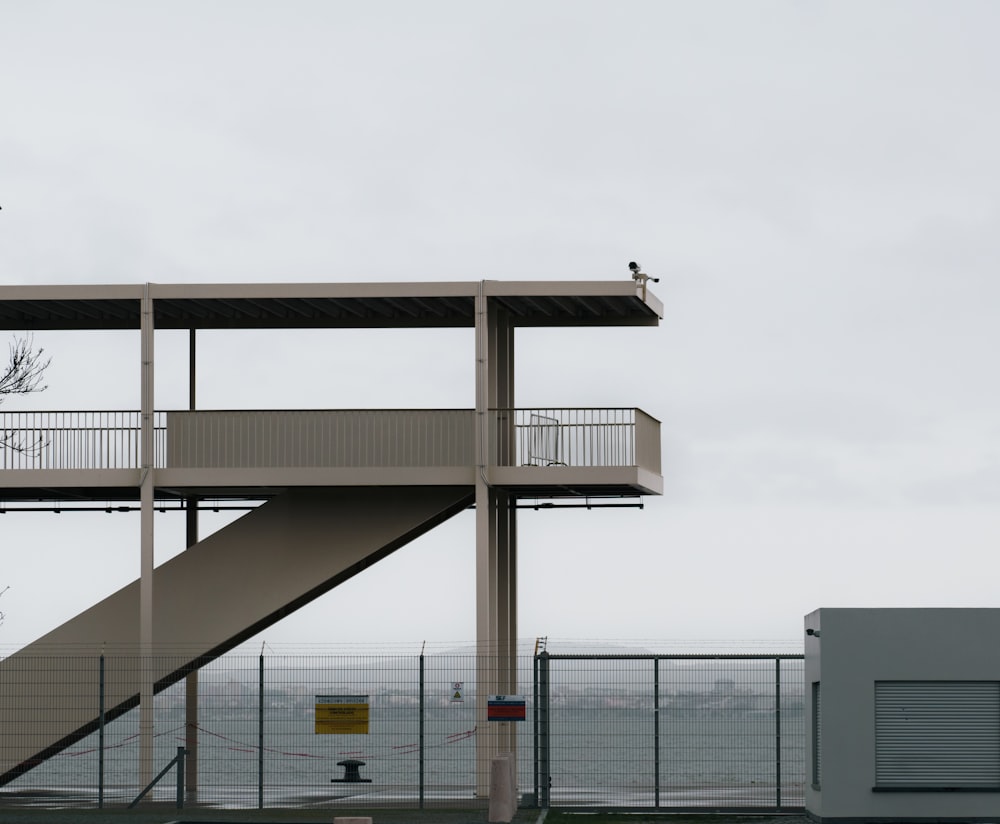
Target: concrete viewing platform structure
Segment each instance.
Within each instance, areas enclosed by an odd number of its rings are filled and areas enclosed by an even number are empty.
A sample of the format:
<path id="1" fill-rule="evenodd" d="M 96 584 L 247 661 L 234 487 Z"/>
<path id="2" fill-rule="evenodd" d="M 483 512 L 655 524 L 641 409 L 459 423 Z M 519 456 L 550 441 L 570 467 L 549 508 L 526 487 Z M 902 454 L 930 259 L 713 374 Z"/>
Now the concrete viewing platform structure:
<path id="1" fill-rule="evenodd" d="M 0 448 L 0 510 L 47 506 L 64 510 L 139 505 L 140 579 L 0 664 L 0 684 L 24 700 L 0 708 L 0 729 L 19 731 L 0 746 L 0 785 L 92 731 L 96 722 L 76 683 L 48 685 L 75 696 L 81 711 L 54 716 L 30 688 L 34 678 L 56 679 L 56 667 L 45 667 L 44 656 L 108 643 L 133 650 L 142 664 L 114 689 L 110 717 L 139 704 L 143 779 L 152 773 L 152 695 L 210 661 L 458 512 L 476 507 L 478 696 L 484 723 L 487 694 L 516 694 L 516 511 L 525 499 L 628 498 L 662 493 L 659 422 L 638 408 L 517 408 L 514 395 L 514 338 L 517 327 L 657 326 L 663 307 L 642 283 L 626 281 L 522 282 L 0 286 L 0 328 L 17 331 L 139 329 L 140 409 L 125 411 L 0 412 L 0 432 L 21 449 Z M 474 328 L 475 400 L 467 409 L 319 410 L 198 410 L 195 402 L 196 336 L 199 329 L 446 328 Z M 155 331 L 189 329 L 191 396 L 188 410 L 158 410 L 154 399 Z M 186 511 L 188 551 L 159 566 L 154 565 L 153 512 L 170 506 Z M 231 525 L 200 540 L 196 512 L 204 500 L 243 501 L 257 508 Z M 481 781 L 488 779 L 490 758 L 498 752 L 514 752 L 514 724 L 482 724 L 476 738 Z M 239 563 L 240 593 L 227 599 L 197 596 Z M 197 755 L 188 760 L 188 786 L 197 786 Z"/>

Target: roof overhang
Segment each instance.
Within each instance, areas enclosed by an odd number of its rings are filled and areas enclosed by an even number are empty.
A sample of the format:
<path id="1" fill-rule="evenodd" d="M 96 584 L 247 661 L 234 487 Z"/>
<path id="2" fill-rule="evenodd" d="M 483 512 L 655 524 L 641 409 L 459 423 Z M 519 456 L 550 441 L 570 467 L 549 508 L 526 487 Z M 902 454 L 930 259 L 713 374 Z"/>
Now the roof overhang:
<path id="1" fill-rule="evenodd" d="M 356 328 L 474 327 L 475 303 L 480 293 L 506 310 L 515 326 L 592 326 L 657 325 L 663 313 L 662 302 L 631 280 L 626 281 L 487 281 L 475 282 L 175 284 L 0 286 L 0 328 L 14 330 L 139 329 L 141 302 L 147 288 L 153 301 L 155 329 Z"/>

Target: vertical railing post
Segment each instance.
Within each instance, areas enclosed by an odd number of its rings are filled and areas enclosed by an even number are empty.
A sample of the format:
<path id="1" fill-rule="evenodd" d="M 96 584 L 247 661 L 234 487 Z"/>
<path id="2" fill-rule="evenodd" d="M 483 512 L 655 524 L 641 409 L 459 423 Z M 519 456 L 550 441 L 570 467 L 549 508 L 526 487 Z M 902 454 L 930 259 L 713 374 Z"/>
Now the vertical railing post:
<path id="1" fill-rule="evenodd" d="M 425 790 L 425 656 L 422 648 L 419 658 L 419 698 L 418 702 L 419 720 L 419 733 L 418 737 L 419 745 L 419 773 L 418 777 L 419 785 L 419 809 L 424 810 Z"/>
<path id="2" fill-rule="evenodd" d="M 105 657 L 102 651 L 99 660 L 99 729 L 98 756 L 98 808 L 102 810 L 104 805 L 105 765 Z"/>
<path id="3" fill-rule="evenodd" d="M 654 807 L 658 809 L 660 805 L 660 724 L 659 701 L 659 658 L 654 658 L 653 699 L 654 733 Z"/>
<path id="4" fill-rule="evenodd" d="M 782 805 L 781 790 L 782 783 L 781 768 L 781 659 L 776 657 L 775 662 L 775 764 L 776 773 L 775 778 L 776 793 L 775 800 L 776 809 L 780 810 Z"/>
<path id="5" fill-rule="evenodd" d="M 547 809 L 550 805 L 551 780 L 550 771 L 550 687 L 549 654 L 545 650 L 538 655 L 538 702 L 536 711 L 538 718 L 538 780 L 539 784 L 538 803 L 540 808 Z"/>
<path id="6" fill-rule="evenodd" d="M 259 693 L 258 710 L 258 809 L 263 809 L 264 805 L 264 657 L 263 648 L 259 657 L 258 678 Z"/>

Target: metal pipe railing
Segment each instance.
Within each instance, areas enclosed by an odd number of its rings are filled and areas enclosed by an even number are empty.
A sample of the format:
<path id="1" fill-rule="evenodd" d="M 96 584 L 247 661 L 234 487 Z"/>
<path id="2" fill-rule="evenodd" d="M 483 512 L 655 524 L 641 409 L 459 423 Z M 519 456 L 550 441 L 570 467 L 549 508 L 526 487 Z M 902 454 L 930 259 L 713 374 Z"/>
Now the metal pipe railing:
<path id="1" fill-rule="evenodd" d="M 643 466 L 659 468 L 659 423 L 636 408 L 534 408 L 530 409 L 503 409 L 495 411 L 495 445 L 493 455 L 497 465 L 599 467 Z"/>
<path id="2" fill-rule="evenodd" d="M 141 424 L 139 411 L 92 410 L 80 411 L 0 412 L 0 469 L 130 469 L 139 467 L 141 455 Z M 154 421 L 157 442 L 162 442 L 165 413 L 157 413 Z"/>
<path id="3" fill-rule="evenodd" d="M 474 464 L 474 410 L 212 410 L 157 412 L 154 418 L 154 466 L 191 468 L 468 466 Z M 544 408 L 491 410 L 490 460 L 498 466 L 642 467 L 660 472 L 659 422 L 635 408 Z M 0 470 L 35 469 L 137 469 L 141 463 L 141 420 L 139 411 L 54 411 L 46 412 L 0 412 Z"/>

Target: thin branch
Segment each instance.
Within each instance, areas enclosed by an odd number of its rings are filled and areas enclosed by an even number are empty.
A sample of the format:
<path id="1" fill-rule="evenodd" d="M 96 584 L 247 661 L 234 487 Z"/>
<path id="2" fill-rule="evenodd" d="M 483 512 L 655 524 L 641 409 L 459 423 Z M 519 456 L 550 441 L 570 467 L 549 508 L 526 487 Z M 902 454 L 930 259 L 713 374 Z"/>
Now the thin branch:
<path id="1" fill-rule="evenodd" d="M 0 396 L 22 394 L 43 391 L 48 387 L 41 383 L 42 376 L 52 359 L 44 357 L 44 348 L 34 349 L 33 337 L 29 335 L 23 338 L 16 338 L 9 344 L 9 363 L 0 376 Z M 4 398 L 0 397 L 0 403 Z"/>
<path id="2" fill-rule="evenodd" d="M 0 449 L 7 449 L 31 458 L 36 458 L 41 454 L 41 450 L 48 442 L 42 435 L 38 435 L 35 439 L 28 441 L 16 431 L 0 431 Z"/>
<path id="3" fill-rule="evenodd" d="M 29 334 L 22 338 L 15 337 L 9 345 L 9 362 L 0 375 L 0 405 L 7 395 L 20 395 L 44 391 L 47 387 L 42 381 L 43 375 L 52 359 L 45 357 L 43 348 L 35 349 L 33 337 Z M 29 441 L 14 431 L 0 431 L 0 447 L 33 457 L 37 456 L 45 442 L 41 436 Z"/>

